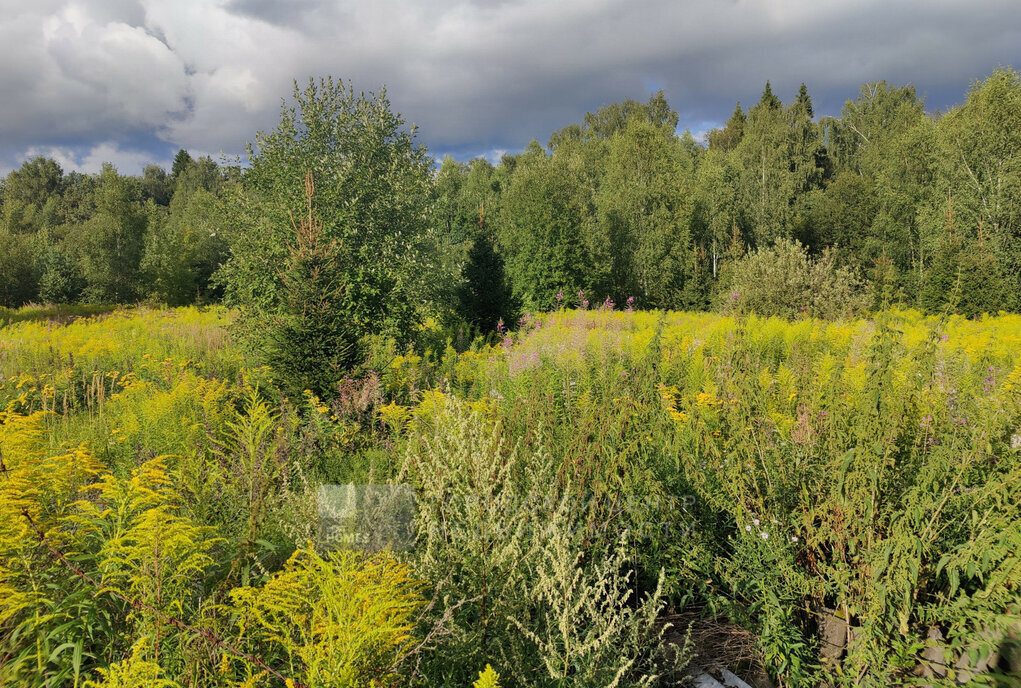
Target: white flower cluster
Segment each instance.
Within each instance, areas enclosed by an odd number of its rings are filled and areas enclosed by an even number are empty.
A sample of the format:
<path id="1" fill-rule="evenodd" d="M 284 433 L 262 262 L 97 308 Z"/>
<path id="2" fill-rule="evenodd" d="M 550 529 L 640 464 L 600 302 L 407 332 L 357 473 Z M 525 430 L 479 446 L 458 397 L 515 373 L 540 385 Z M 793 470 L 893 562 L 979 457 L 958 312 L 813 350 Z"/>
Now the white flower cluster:
<path id="1" fill-rule="evenodd" d="M 750 534 L 755 528 L 763 541 L 768 540 L 770 536 L 768 531 L 760 528 L 761 524 L 761 520 L 753 512 L 751 523 L 745 525 L 745 531 Z M 795 535 L 787 537 L 791 543 L 795 543 L 799 542 L 799 538 Z M 771 524 L 775 526 L 779 526 L 779 521 L 775 519 L 770 519 Z"/>

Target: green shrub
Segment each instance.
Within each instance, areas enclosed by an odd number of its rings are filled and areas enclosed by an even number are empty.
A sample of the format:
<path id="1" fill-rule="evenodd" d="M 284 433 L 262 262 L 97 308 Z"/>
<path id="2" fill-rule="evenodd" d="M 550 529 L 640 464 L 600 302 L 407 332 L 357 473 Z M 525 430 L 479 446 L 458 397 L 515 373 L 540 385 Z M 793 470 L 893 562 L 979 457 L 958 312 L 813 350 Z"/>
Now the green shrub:
<path id="1" fill-rule="evenodd" d="M 427 579 L 436 583 L 432 621 L 446 624 L 446 638 L 421 664 L 428 685 L 445 680 L 466 685 L 471 679 L 470 668 L 489 662 L 517 685 L 554 688 L 572 683 L 588 686 L 641 686 L 653 684 L 664 660 L 663 630 L 654 623 L 665 602 L 659 585 L 643 599 L 637 598 L 627 525 L 599 512 L 591 503 L 558 485 L 557 464 L 539 437 L 529 450 L 506 439 L 501 428 L 453 397 L 443 399 L 409 447 L 401 475 L 416 484 L 418 543 L 410 561 Z"/>
<path id="2" fill-rule="evenodd" d="M 288 244 L 288 257 L 280 274 L 281 301 L 275 313 L 266 313 L 266 319 L 251 334 L 261 345 L 266 362 L 272 367 L 284 392 L 297 400 L 306 389 L 319 396 L 330 398 L 336 393 L 336 386 L 343 373 L 359 359 L 355 329 L 341 307 L 350 284 L 343 270 L 338 241 L 325 236 L 323 223 L 315 216 L 312 205 L 314 189 L 312 175 L 308 174 L 305 179 L 306 197 L 306 214 L 296 223 L 291 219 L 295 237 Z"/>
<path id="3" fill-rule="evenodd" d="M 729 290 L 721 295 L 721 309 L 728 313 L 755 313 L 762 316 L 778 316 L 790 319 L 809 317 L 832 319 L 847 319 L 863 314 L 868 304 L 868 296 L 864 293 L 862 281 L 850 269 L 837 267 L 834 254 L 828 250 L 816 259 L 797 241 L 782 240 L 768 248 L 760 248 L 741 259 L 733 268 L 733 278 Z"/>
<path id="4" fill-rule="evenodd" d="M 231 595 L 240 641 L 250 645 L 264 661 L 281 667 L 309 688 L 352 688 L 371 685 L 394 685 L 398 661 L 411 643 L 414 613 L 422 604 L 418 584 L 409 568 L 385 556 L 365 557 L 354 552 L 339 550 L 323 556 L 310 550 L 297 550 L 281 571 L 274 574 L 263 586 L 236 588 Z M 261 667 L 242 659 L 242 676 L 264 677 Z"/>

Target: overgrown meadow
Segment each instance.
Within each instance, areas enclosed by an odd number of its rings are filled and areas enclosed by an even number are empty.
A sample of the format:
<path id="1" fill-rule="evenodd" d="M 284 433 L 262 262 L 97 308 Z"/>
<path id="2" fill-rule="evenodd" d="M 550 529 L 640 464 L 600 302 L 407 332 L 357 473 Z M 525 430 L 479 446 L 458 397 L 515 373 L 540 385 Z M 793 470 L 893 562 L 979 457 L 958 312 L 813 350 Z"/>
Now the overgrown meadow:
<path id="1" fill-rule="evenodd" d="M 942 319 L 893 310 L 867 320 L 829 322 L 651 311 L 566 310 L 524 319 L 513 333 L 470 343 L 427 328 L 420 340 L 435 342 L 415 353 L 380 337 L 330 401 L 306 394 L 284 396 L 268 368 L 252 368 L 228 332 L 232 311 L 212 307 L 60 314 L 26 310 L 6 314 L 0 336 L 0 684 L 7 686 L 641 686 L 674 685 L 693 667 L 725 666 L 773 685 L 1011 685 L 1004 672 L 1016 656 L 1021 605 L 1021 316 Z M 410 484 L 416 492 L 415 547 L 405 551 L 323 548 L 318 538 L 320 484 Z"/>

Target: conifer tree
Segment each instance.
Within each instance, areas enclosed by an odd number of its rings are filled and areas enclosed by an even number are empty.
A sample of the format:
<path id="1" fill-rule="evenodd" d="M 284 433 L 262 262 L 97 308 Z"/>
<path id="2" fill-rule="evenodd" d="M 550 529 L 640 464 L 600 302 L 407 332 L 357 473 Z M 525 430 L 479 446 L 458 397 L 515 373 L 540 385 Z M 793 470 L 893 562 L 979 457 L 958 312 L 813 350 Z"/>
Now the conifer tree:
<path id="1" fill-rule="evenodd" d="M 347 285 L 343 278 L 340 247 L 336 239 L 325 236 L 323 224 L 313 210 L 314 181 L 310 172 L 305 177 L 306 200 L 306 214 L 297 221 L 292 220 L 293 237 L 286 266 L 279 274 L 283 292 L 282 307 L 265 330 L 264 339 L 268 362 L 282 378 L 286 392 L 297 398 L 307 389 L 319 397 L 329 398 L 345 370 L 357 361 L 357 341 L 343 312 L 337 308 L 344 296 Z"/>

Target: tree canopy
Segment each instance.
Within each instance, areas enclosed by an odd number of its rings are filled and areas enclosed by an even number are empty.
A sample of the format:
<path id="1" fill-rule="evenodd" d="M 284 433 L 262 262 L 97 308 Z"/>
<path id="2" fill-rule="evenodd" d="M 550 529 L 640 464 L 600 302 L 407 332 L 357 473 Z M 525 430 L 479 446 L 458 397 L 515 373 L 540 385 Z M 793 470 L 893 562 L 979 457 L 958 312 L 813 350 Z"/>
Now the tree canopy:
<path id="1" fill-rule="evenodd" d="M 700 141 L 677 129 L 679 118 L 662 93 L 605 105 L 554 132 L 545 146 L 537 141 L 499 160 L 434 161 L 398 113 L 393 112 L 385 90 L 366 95 L 330 78 L 296 87 L 275 130 L 255 135 L 246 163 L 225 166 L 180 150 L 169 171 L 150 164 L 137 176 L 125 176 L 108 166 L 95 176 L 63 171 L 57 161 L 33 157 L 0 182 L 0 247 L 4 260 L 0 304 L 12 307 L 35 300 L 203 302 L 224 298 L 247 314 L 272 314 L 284 303 L 282 271 L 292 239 L 291 217 L 304 208 L 304 177 L 310 172 L 316 188 L 315 211 L 330 241 L 337 241 L 344 318 L 358 335 L 383 332 L 406 344 L 414 338 L 415 324 L 429 316 L 486 331 L 526 310 L 632 298 L 643 307 L 712 308 L 729 290 L 734 268 L 748 253 L 794 239 L 816 258 L 827 252 L 836 268 L 848 268 L 867 281 L 879 279 L 889 300 L 932 311 L 951 308 L 969 312 L 1021 308 L 1021 81 L 1017 72 L 1003 67 L 972 86 L 960 106 L 931 114 L 912 86 L 866 83 L 836 116 L 818 116 L 805 83 L 787 101 L 767 82 L 757 103 L 746 109 L 739 102 L 727 120 Z M 959 297 L 995 284 L 991 298 L 952 301 L 945 285 L 960 282 Z"/>

